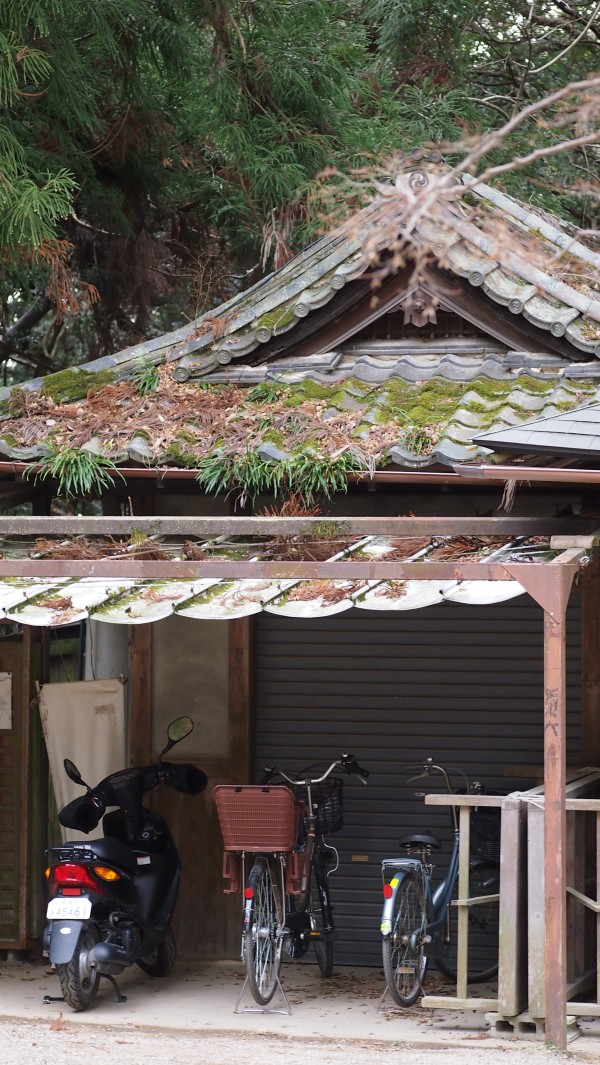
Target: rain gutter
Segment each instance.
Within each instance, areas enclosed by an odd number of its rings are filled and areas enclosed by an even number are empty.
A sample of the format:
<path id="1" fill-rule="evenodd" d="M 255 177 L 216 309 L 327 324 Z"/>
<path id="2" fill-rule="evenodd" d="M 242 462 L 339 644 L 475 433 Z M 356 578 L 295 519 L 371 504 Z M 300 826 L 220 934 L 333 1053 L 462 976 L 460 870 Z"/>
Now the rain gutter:
<path id="1" fill-rule="evenodd" d="M 362 482 L 377 483 L 396 483 L 479 484 L 481 477 L 477 475 L 471 477 L 468 471 L 471 467 L 465 466 L 460 470 L 435 471 L 415 470 L 380 471 L 372 473 L 348 474 L 348 481 L 354 483 Z M 137 467 L 117 466 L 119 473 L 127 480 L 150 480 L 161 482 L 166 480 L 195 481 L 200 471 L 196 468 L 156 467 Z M 28 462 L 13 460 L 0 461 L 0 477 L 7 474 L 22 475 L 27 469 L 35 473 L 36 465 L 35 460 Z M 501 484 L 507 479 L 499 475 L 497 482 Z"/>
<path id="2" fill-rule="evenodd" d="M 463 465 L 457 464 L 452 467 L 456 473 L 461 479 L 467 475 L 471 483 L 484 480 L 505 483 L 509 481 L 522 482 L 571 483 L 600 484 L 600 469 L 585 469 L 519 466 L 509 465 L 502 466 L 472 465 Z"/>
<path id="3" fill-rule="evenodd" d="M 480 485 L 482 480 L 490 483 L 503 484 L 510 480 L 564 483 L 600 483 L 600 469 L 592 470 L 539 467 L 463 464 L 453 464 L 452 471 L 400 470 L 388 470 L 350 474 L 346 478 L 351 483 L 400 484 L 404 483 Z M 127 480 L 150 480 L 161 482 L 166 480 L 195 481 L 200 471 L 196 468 L 117 466 L 119 473 Z M 36 466 L 35 460 L 31 462 L 5 460 L 0 462 L 0 476 L 10 474 L 17 476 L 28 470 L 35 472 Z"/>

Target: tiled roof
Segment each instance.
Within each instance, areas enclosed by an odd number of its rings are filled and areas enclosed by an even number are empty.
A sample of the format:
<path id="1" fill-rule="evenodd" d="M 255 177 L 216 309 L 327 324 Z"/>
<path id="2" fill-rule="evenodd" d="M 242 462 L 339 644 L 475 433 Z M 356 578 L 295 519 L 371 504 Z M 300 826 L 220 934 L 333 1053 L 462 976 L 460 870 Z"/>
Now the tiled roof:
<path id="1" fill-rule="evenodd" d="M 448 203 L 420 219 L 408 238 L 414 247 L 430 248 L 443 268 L 464 279 L 516 316 L 523 318 L 551 336 L 564 338 L 576 358 L 600 356 L 600 255 L 579 238 L 579 231 L 496 190 L 463 177 L 462 184 L 470 186 L 464 198 Z M 381 248 L 397 232 L 400 221 L 398 201 L 384 197 L 305 249 L 279 270 L 181 328 L 82 366 L 87 372 L 129 372 L 142 358 L 155 363 L 166 361 L 177 380 L 209 374 L 251 358 L 255 360 L 273 338 L 288 333 L 318 309 L 329 303 L 348 283 L 363 277 L 372 262 L 364 247 L 377 247 L 377 234 L 381 231 Z M 397 184 L 410 186 L 416 175 L 425 186 L 429 178 L 426 171 L 401 176 Z M 26 387 L 39 391 L 43 378 L 28 381 Z"/>
<path id="2" fill-rule="evenodd" d="M 265 460 L 284 460 L 301 450 L 325 458 L 348 451 L 358 455 L 364 469 L 392 466 L 414 468 L 468 461 L 488 453 L 472 441 L 489 429 L 503 430 L 540 416 L 549 417 L 600 399 L 600 363 L 570 364 L 558 358 L 492 350 L 486 343 L 450 341 L 445 346 L 415 343 L 404 355 L 385 355 L 381 342 L 311 359 L 286 360 L 263 367 L 244 367 L 200 389 L 194 382 L 176 383 L 165 366 L 159 369 L 160 385 L 157 391 L 141 397 L 129 380 L 107 385 L 83 400 L 56 405 L 50 396 L 29 396 L 17 416 L 0 423 L 0 454 L 11 460 L 33 462 L 45 454 L 49 440 L 106 454 L 119 464 L 173 465 L 194 468 L 209 455 L 231 456 L 252 450 Z"/>
<path id="3" fill-rule="evenodd" d="M 87 448 L 119 463 L 196 467 L 202 459 L 251 451 L 264 461 L 286 460 L 299 450 L 319 458 L 354 452 L 365 470 L 390 466 L 415 468 L 471 461 L 488 455 L 492 431 L 501 443 L 518 438 L 514 428 L 535 419 L 550 419 L 600 399 L 600 256 L 563 224 L 465 176 L 466 196 L 420 218 L 411 234 L 412 245 L 435 249 L 439 265 L 511 312 L 539 328 L 540 350 L 515 350 L 485 337 L 400 340 L 363 340 L 359 324 L 352 339 L 325 353 L 317 331 L 312 354 L 285 356 L 285 346 L 261 362 L 257 354 L 277 335 L 286 334 L 366 271 L 372 246 L 386 247 L 398 221 L 398 201 L 386 196 L 299 254 L 283 268 L 185 327 L 84 366 L 27 382 L 16 396 L 0 389 L 0 458 L 31 463 L 45 455 L 49 443 Z M 142 396 L 129 378 L 141 359 L 160 365 L 158 390 Z M 429 174 L 412 172 L 399 177 L 400 192 L 417 178 L 426 186 Z M 544 349 L 545 336 L 562 338 L 556 355 Z"/>
<path id="4" fill-rule="evenodd" d="M 157 621 L 174 614 L 195 619 L 229 620 L 264 611 L 290 617 L 313 618 L 323 617 L 353 608 L 375 610 L 413 610 L 446 601 L 470 604 L 497 603 L 524 593 L 524 588 L 515 580 L 410 579 L 406 580 L 253 579 L 142 580 L 95 577 L 82 579 L 18 578 L 0 579 L 0 617 L 26 625 L 57 626 L 72 624 L 87 618 L 115 624 L 136 624 Z M 538 537 L 505 539 L 449 538 L 418 542 L 413 538 L 366 537 L 359 541 L 329 546 L 322 554 L 327 559 L 364 562 L 396 560 L 420 562 L 443 561 L 486 563 L 540 563 L 553 560 L 559 553 Z M 213 560 L 226 558 L 228 551 L 255 561 L 273 557 L 273 545 L 255 544 L 202 544 Z M 312 557 L 310 543 L 302 548 Z M 103 563 L 110 574 L 110 557 Z M 64 558 L 65 544 L 60 547 Z"/>
<path id="5" fill-rule="evenodd" d="M 585 457 L 596 460 L 600 455 L 600 404 L 593 403 L 585 407 L 579 407 L 567 413 L 553 415 L 529 421 L 520 426 L 502 428 L 498 427 L 477 437 L 477 443 L 492 450 L 511 451 Z"/>

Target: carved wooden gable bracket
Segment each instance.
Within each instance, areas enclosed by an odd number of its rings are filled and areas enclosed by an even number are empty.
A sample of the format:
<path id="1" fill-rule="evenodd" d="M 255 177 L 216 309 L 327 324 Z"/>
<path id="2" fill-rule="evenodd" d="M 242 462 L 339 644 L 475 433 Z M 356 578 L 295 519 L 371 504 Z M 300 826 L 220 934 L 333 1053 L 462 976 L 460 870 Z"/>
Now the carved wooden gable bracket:
<path id="1" fill-rule="evenodd" d="M 412 323 L 419 328 L 429 324 L 435 325 L 437 321 L 436 309 L 432 296 L 419 287 L 409 292 L 400 305 L 404 312 L 404 324 Z"/>

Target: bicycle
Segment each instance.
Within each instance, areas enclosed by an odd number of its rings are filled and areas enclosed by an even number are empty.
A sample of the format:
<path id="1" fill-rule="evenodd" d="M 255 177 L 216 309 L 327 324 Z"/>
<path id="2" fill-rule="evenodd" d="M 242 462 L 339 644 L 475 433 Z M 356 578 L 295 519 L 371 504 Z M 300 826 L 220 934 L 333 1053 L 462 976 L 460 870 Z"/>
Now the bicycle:
<path id="1" fill-rule="evenodd" d="M 407 857 L 382 860 L 382 871 L 384 902 L 381 923 L 383 965 L 387 990 L 396 1004 L 405 1007 L 413 1005 L 421 993 L 430 957 L 443 975 L 455 981 L 457 974 L 456 950 L 458 909 L 452 902 L 457 890 L 460 834 L 457 807 L 451 806 L 453 841 L 447 874 L 438 886 L 432 889 L 433 870 L 432 851 L 442 847 L 437 836 L 425 832 L 406 835 L 399 841 Z M 500 809 L 495 807 L 473 808 L 471 815 L 470 849 L 469 922 L 474 932 L 474 946 L 467 973 L 468 983 L 484 982 L 494 977 L 498 969 L 498 936 L 500 837 Z M 434 764 L 431 757 L 418 766 L 419 775 L 409 778 L 409 783 L 428 777 L 433 773 L 442 774 L 448 794 L 455 794 L 449 774 L 460 774 L 465 782 L 464 794 L 483 794 L 482 784 L 475 782 L 470 784 L 462 771 Z"/>
<path id="2" fill-rule="evenodd" d="M 338 777 L 328 779 L 337 767 L 365 783 L 369 772 L 360 767 L 352 755 L 343 754 L 319 776 L 308 776 L 322 764 L 311 765 L 293 777 L 274 766 L 267 766 L 260 785 L 236 786 L 220 785 L 214 790 L 226 851 L 240 851 L 242 871 L 225 870 L 235 887 L 245 882 L 242 935 L 242 958 L 246 971 L 246 979 L 254 999 L 261 1007 L 268 1005 L 280 983 L 279 978 L 283 949 L 293 959 L 303 957 L 312 943 L 320 971 L 327 978 L 333 972 L 333 941 L 335 929 L 327 877 L 339 866 L 337 849 L 325 841 L 325 834 L 341 829 L 343 820 L 343 780 Z M 244 875 L 247 854 L 252 854 L 253 862 L 247 880 Z M 287 784 L 271 786 L 274 777 L 281 777 Z"/>

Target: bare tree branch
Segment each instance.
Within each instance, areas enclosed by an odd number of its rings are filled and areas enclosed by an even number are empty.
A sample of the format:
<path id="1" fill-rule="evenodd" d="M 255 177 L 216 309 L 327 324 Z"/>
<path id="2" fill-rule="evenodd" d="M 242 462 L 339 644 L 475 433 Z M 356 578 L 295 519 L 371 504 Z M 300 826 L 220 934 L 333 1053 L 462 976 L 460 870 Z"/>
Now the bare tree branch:
<path id="1" fill-rule="evenodd" d="M 479 160 L 496 147 L 528 119 L 542 111 L 547 110 L 564 99 L 580 92 L 592 92 L 600 89 L 600 76 L 569 84 L 559 89 L 540 100 L 533 102 L 511 118 L 505 125 L 481 138 L 453 171 L 453 175 L 458 171 L 465 171 L 473 173 Z"/>
<path id="2" fill-rule="evenodd" d="M 477 176 L 477 183 L 484 182 L 497 175 L 525 167 L 538 160 L 559 154 L 592 143 L 600 143 L 600 129 L 589 134 L 535 150 L 525 156 L 517 157 L 504 164 L 490 167 Z"/>
<path id="3" fill-rule="evenodd" d="M 545 64 L 531 71 L 532 76 L 538 74 L 547 69 L 555 63 L 565 57 L 568 53 L 585 35 L 592 25 L 600 11 L 600 1 L 594 9 L 587 23 L 578 35 L 570 43 L 563 51 L 554 57 Z"/>

